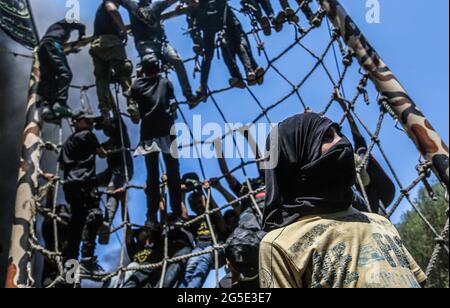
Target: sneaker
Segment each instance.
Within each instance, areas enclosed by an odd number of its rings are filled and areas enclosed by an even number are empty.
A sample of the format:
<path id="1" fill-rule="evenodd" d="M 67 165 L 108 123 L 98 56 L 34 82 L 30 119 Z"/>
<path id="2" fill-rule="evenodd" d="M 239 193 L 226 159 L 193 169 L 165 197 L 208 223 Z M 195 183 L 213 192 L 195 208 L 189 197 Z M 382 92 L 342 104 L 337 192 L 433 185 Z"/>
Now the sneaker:
<path id="1" fill-rule="evenodd" d="M 245 89 L 245 86 L 246 88 L 244 81 L 240 78 L 236 77 L 232 77 L 234 78 L 229 79 L 229 84 L 231 87 L 236 88 Z"/>
<path id="2" fill-rule="evenodd" d="M 198 94 L 197 95 L 193 95 L 193 94 L 187 97 L 187 102 L 191 110 L 195 108 L 202 102 L 203 98 L 203 96 Z"/>
<path id="3" fill-rule="evenodd" d="M 258 67 L 255 71 L 257 82 L 260 86 L 261 85 L 264 83 L 264 79 L 265 71 L 262 67 Z"/>
<path id="4" fill-rule="evenodd" d="M 53 112 L 56 113 L 59 117 L 64 118 L 69 118 L 73 116 L 73 114 L 71 108 L 66 105 L 59 103 L 55 103 L 52 108 Z"/>
<path id="5" fill-rule="evenodd" d="M 284 11 L 280 11 L 277 16 L 272 19 L 272 23 L 274 27 L 276 32 L 281 32 L 283 28 L 283 25 L 286 20 L 286 14 Z"/>
<path id="6" fill-rule="evenodd" d="M 140 116 L 138 108 L 135 103 L 131 103 L 128 105 L 127 112 L 129 113 L 131 120 L 133 124 L 139 124 L 140 120 Z"/>
<path id="7" fill-rule="evenodd" d="M 262 29 L 265 36 L 270 36 L 272 32 L 271 29 L 271 25 L 270 21 L 268 17 L 265 16 L 261 18 L 260 23 Z"/>
<path id="8" fill-rule="evenodd" d="M 257 76 L 255 72 L 249 72 L 247 75 L 247 83 L 249 86 L 253 86 L 257 84 L 258 78 L 257 80 Z"/>
<path id="9" fill-rule="evenodd" d="M 106 245 L 109 243 L 111 230 L 109 223 L 106 222 L 105 221 L 99 229 L 98 234 L 98 240 L 100 245 Z"/>
<path id="10" fill-rule="evenodd" d="M 80 265 L 80 274 L 83 276 L 87 276 L 94 279 L 96 278 L 100 278 L 106 275 L 107 274 L 103 268 L 98 264 L 96 256 L 91 258 L 86 258 L 81 260 Z"/>
<path id="11" fill-rule="evenodd" d="M 296 14 L 294 10 L 291 8 L 286 8 L 285 12 L 286 14 L 286 19 L 291 23 L 298 24 L 299 22 L 299 18 Z"/>

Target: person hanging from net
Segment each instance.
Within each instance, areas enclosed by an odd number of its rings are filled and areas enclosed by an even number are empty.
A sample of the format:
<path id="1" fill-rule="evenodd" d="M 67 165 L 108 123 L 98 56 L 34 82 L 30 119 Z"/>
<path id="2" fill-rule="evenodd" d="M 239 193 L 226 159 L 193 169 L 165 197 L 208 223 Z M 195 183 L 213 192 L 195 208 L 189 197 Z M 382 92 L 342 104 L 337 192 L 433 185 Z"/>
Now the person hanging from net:
<path id="1" fill-rule="evenodd" d="M 313 0 L 296 0 L 296 1 L 304 15 L 306 16 L 310 24 L 319 27 L 321 23 L 322 19 L 318 13 L 314 13 L 312 9 L 310 8 L 310 4 Z M 300 20 L 295 11 L 289 3 L 289 0 L 279 0 L 280 4 L 286 15 L 286 19 L 291 23 L 298 24 Z"/>
<path id="2" fill-rule="evenodd" d="M 253 27 L 256 27 L 258 23 L 266 36 L 270 36 L 272 32 L 272 25 L 276 32 L 281 32 L 283 28 L 283 25 L 286 19 L 286 15 L 284 11 L 280 11 L 276 16 L 270 0 L 241 0 L 242 11 L 247 14 L 251 17 Z"/>
<path id="3" fill-rule="evenodd" d="M 178 77 L 182 92 L 190 106 L 195 107 L 199 102 L 197 97 L 193 93 L 184 63 L 181 57 L 168 41 L 161 18 L 163 12 L 177 2 L 177 0 L 161 0 L 155 1 L 141 0 L 137 3 L 132 0 L 121 0 L 121 4 L 128 10 L 130 16 L 131 26 L 136 48 L 141 58 L 147 55 L 153 56 L 160 61 L 167 63 L 173 66 Z"/>
<path id="4" fill-rule="evenodd" d="M 43 120 L 48 122 L 57 121 L 62 117 L 69 118 L 72 116 L 72 111 L 68 105 L 69 88 L 73 77 L 71 69 L 69 65 L 67 57 L 64 51 L 64 46 L 70 38 L 71 32 L 78 31 L 78 39 L 80 40 L 85 36 L 86 26 L 77 22 L 71 22 L 64 19 L 55 23 L 49 27 L 46 33 L 39 43 L 38 54 L 40 65 L 40 72 L 41 80 L 38 87 L 38 94 L 42 97 L 43 101 L 41 105 L 43 106 L 42 116 Z M 78 48 L 72 52 L 79 52 Z"/>
<path id="5" fill-rule="evenodd" d="M 195 245 L 192 252 L 197 253 L 213 248 L 214 243 L 212 231 L 217 241 L 221 242 L 225 241 L 228 235 L 228 228 L 220 211 L 210 215 L 211 223 L 213 230 L 210 230 L 206 217 L 190 226 L 190 230 L 195 239 Z M 214 264 L 214 252 L 193 257 L 188 259 L 184 276 L 178 288 L 202 288 Z M 183 176 L 183 181 L 182 192 L 183 192 L 182 201 L 183 207 L 186 207 L 185 203 L 187 191 L 192 191 L 187 198 L 189 206 L 192 212 L 199 216 L 204 215 L 207 209 L 207 197 L 204 190 L 209 190 L 211 184 L 206 181 L 202 184 L 199 179 L 198 175 L 194 173 L 190 173 Z M 210 211 L 219 208 L 212 196 L 210 198 Z M 196 217 L 185 217 L 192 219 Z"/>
<path id="6" fill-rule="evenodd" d="M 96 240 L 98 231 L 103 221 L 103 215 L 99 205 L 99 199 L 96 186 L 96 157 L 106 158 L 107 154 L 106 150 L 102 147 L 93 131 L 94 115 L 82 110 L 74 114 L 73 121 L 73 126 L 75 131 L 67 140 L 62 147 L 59 159 L 60 168 L 63 172 L 63 187 L 65 198 L 70 207 L 72 215 L 69 225 L 69 237 L 67 250 L 64 254 L 65 260 L 79 260 L 80 242 L 82 242 L 82 252 L 80 265 L 82 274 L 97 278 L 103 274 L 103 270 L 98 264 L 95 256 Z"/>
<path id="7" fill-rule="evenodd" d="M 133 67 L 132 63 L 127 57 L 125 46 L 128 41 L 128 31 L 119 12 L 120 0 L 103 0 L 97 11 L 94 23 L 94 40 L 91 45 L 90 54 L 93 60 L 96 83 L 97 94 L 99 103 L 99 109 L 105 122 L 109 122 L 115 101 L 110 89 L 110 85 L 112 81 L 119 83 L 122 89 L 124 97 L 127 97 L 128 109 L 129 114 L 135 117 L 137 112 L 128 99 L 129 91 L 132 82 L 131 78 Z"/>
<path id="8" fill-rule="evenodd" d="M 269 155 L 278 155 L 278 163 L 274 168 L 266 170 L 267 196 L 263 222 L 264 230 L 268 232 L 261 243 L 260 252 L 260 285 L 265 288 L 294 287 L 317 287 L 362 288 L 368 287 L 417 288 L 428 279 L 404 246 L 397 230 L 386 218 L 375 214 L 359 212 L 351 207 L 353 196 L 352 188 L 356 180 L 354 153 L 351 143 L 341 132 L 339 126 L 324 116 L 313 113 L 306 113 L 288 118 L 277 126 L 277 146 L 268 142 Z"/>
<path id="9" fill-rule="evenodd" d="M 189 28 L 189 32 L 194 43 L 194 51 L 200 56 L 202 56 L 201 71 L 201 84 L 197 94 L 205 101 L 208 95 L 208 79 L 216 45 L 220 45 L 223 58 L 231 76 L 229 83 L 231 87 L 244 88 L 246 87 L 244 80 L 235 60 L 237 54 L 244 67 L 247 75 L 248 85 L 262 84 L 264 80 L 264 69 L 258 66 L 252 52 L 247 35 L 244 31 L 240 22 L 228 5 L 227 0 L 216 0 L 212 1 L 204 0 L 199 0 L 199 6 L 190 11 L 187 18 Z"/>
<path id="10" fill-rule="evenodd" d="M 108 244 L 112 225 L 115 216 L 120 205 L 122 205 L 122 216 L 125 217 L 124 208 L 127 179 L 132 180 L 134 172 L 134 165 L 130 150 L 131 144 L 127 128 L 124 121 L 121 117 L 116 117 L 110 122 L 100 127 L 109 139 L 101 145 L 108 152 L 107 163 L 107 169 L 97 175 L 97 186 L 102 187 L 107 187 L 107 195 L 106 210 L 104 222 L 99 232 L 99 243 L 103 245 Z"/>
<path id="11" fill-rule="evenodd" d="M 137 104 L 141 120 L 140 139 L 140 144 L 135 153 L 135 156 L 145 156 L 147 172 L 147 205 L 148 209 L 146 225 L 151 227 L 158 222 L 158 210 L 161 197 L 160 188 L 160 180 L 159 161 L 160 153 L 162 153 L 167 170 L 171 206 L 174 216 L 181 220 L 181 181 L 180 176 L 177 145 L 175 140 L 175 136 L 171 134 L 171 129 L 175 122 L 174 105 L 170 103 L 175 99 L 173 86 L 170 80 L 161 76 L 160 72 L 160 64 L 156 58 L 151 55 L 147 55 L 143 57 L 141 66 L 144 76 L 135 80 L 131 88 L 131 98 Z"/>

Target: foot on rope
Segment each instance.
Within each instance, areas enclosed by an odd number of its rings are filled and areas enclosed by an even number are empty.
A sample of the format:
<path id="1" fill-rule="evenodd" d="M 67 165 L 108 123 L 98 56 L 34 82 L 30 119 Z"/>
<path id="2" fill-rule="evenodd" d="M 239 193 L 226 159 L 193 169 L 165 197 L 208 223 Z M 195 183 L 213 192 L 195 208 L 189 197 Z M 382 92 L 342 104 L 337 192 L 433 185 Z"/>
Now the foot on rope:
<path id="1" fill-rule="evenodd" d="M 96 280 L 100 280 L 107 274 L 103 268 L 99 265 L 96 257 L 93 257 L 89 258 L 85 258 L 81 260 L 80 265 L 80 274 L 81 278 Z"/>
<path id="2" fill-rule="evenodd" d="M 244 81 L 240 78 L 236 77 L 232 77 L 234 78 L 229 79 L 229 85 L 234 88 L 245 89 L 246 86 L 245 85 Z"/>
<path id="3" fill-rule="evenodd" d="M 284 11 L 280 11 L 276 17 L 272 18 L 272 23 L 274 27 L 276 32 L 281 32 L 283 28 L 283 25 L 286 20 L 286 14 Z"/>
<path id="4" fill-rule="evenodd" d="M 73 116 L 72 110 L 66 105 L 60 103 L 55 103 L 53 106 L 45 105 L 42 112 L 42 119 L 47 122 L 59 124 L 62 118 L 69 118 Z"/>
<path id="5" fill-rule="evenodd" d="M 189 107 L 191 110 L 195 108 L 201 103 L 205 101 L 205 99 L 203 95 L 200 93 L 198 91 L 196 95 L 193 95 L 193 94 L 187 97 L 187 103 L 189 106 Z"/>
<path id="6" fill-rule="evenodd" d="M 262 29 L 265 36 L 270 36 L 272 32 L 271 29 L 271 25 L 270 21 L 268 17 L 265 16 L 261 18 L 260 23 Z"/>
<path id="7" fill-rule="evenodd" d="M 287 21 L 291 23 L 298 24 L 300 20 L 299 19 L 295 12 L 292 8 L 286 8 L 285 11 Z"/>

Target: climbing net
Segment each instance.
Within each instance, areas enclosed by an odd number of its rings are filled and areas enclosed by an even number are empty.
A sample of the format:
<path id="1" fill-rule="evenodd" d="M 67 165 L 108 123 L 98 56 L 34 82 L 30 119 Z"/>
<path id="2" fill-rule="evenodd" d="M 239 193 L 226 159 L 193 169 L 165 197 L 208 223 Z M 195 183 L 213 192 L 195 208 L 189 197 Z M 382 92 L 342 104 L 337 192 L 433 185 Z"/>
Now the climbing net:
<path id="1" fill-rule="evenodd" d="M 436 245 L 426 270 L 427 276 L 433 272 L 442 251 L 448 252 L 448 217 L 444 230 L 439 231 L 430 222 L 410 195 L 422 183 L 432 198 L 434 193 L 428 181 L 431 175 L 431 164 L 420 157 L 415 164 L 416 174 L 405 176 L 396 167 L 396 159 L 392 160 L 392 151 L 385 151 L 385 144 L 382 140 L 383 128 L 387 126 L 391 128 L 388 146 L 395 144 L 391 141 L 393 134 L 399 140 L 408 136 L 399 125 L 399 119 L 387 102 L 387 98 L 379 94 L 371 84 L 369 76 L 354 60 L 354 51 L 345 44 L 338 29 L 333 27 L 322 9 L 318 5 L 315 9 L 315 21 L 302 20 L 297 24 L 289 23 L 288 28 L 293 34 L 293 41 L 273 55 L 269 51 L 261 29 L 254 26 L 247 32 L 255 43 L 259 59 L 265 60 L 266 84 L 279 78 L 286 86 L 281 89 L 286 93 L 275 92 L 280 97 L 269 105 L 255 89 L 247 86 L 244 91 L 227 87 L 216 89 L 209 89 L 208 107 L 216 110 L 223 123 L 229 123 L 224 105 L 219 102 L 223 94 L 230 93 L 238 97 L 244 92 L 248 94 L 245 104 L 252 102 L 259 113 L 244 126 L 231 128 L 219 140 L 223 142 L 226 138 L 232 138 L 236 147 L 235 134 L 261 122 L 274 123 L 271 118 L 281 110 L 289 110 L 289 114 L 313 111 L 326 115 L 353 132 L 358 131 L 360 135 L 370 140 L 366 150 L 357 164 L 357 184 L 362 194 L 368 211 L 371 210 L 363 178 L 371 157 L 377 159 L 393 180 L 398 194 L 390 206 L 382 207 L 381 212 L 391 219 L 402 206 L 408 206 L 416 211 L 433 236 L 429 241 L 435 241 Z M 161 269 L 160 288 L 163 284 L 168 265 L 179 262 L 184 262 L 191 257 L 213 253 L 217 286 L 219 282 L 219 251 L 225 247 L 216 239 L 210 215 L 232 207 L 245 200 L 250 200 L 255 209 L 259 210 L 255 197 L 259 193 L 264 191 L 265 187 L 252 187 L 250 177 L 254 170 L 250 168 L 259 163 L 258 159 L 245 159 L 239 150 L 239 163 L 226 174 L 218 175 L 214 180 L 220 180 L 231 174 L 242 173 L 243 182 L 248 186 L 248 193 L 218 208 L 211 209 L 212 189 L 206 188 L 207 204 L 205 213 L 184 223 L 185 228 L 205 218 L 212 235 L 213 246 L 201 252 L 175 257 L 169 256 L 169 240 L 167 231 L 164 242 L 164 258 L 158 263 L 139 266 L 126 266 L 125 231 L 121 245 L 119 265 L 116 270 L 103 277 L 104 281 L 131 271 L 157 269 Z M 48 287 L 53 287 L 65 280 L 64 264 L 58 241 L 58 224 L 65 223 L 57 214 L 57 197 L 61 182 L 57 176 L 51 179 L 39 188 L 38 193 L 31 202 L 34 212 L 30 237 L 30 250 L 27 254 L 40 253 L 57 264 L 59 275 Z M 50 251 L 41 245 L 35 230 L 38 213 L 52 220 L 54 229 L 54 250 Z M 115 233 L 138 225 L 133 223 L 128 214 L 129 208 L 128 195 L 131 190 L 144 190 L 144 186 L 133 184 L 127 174 L 126 196 L 122 210 L 124 214 L 122 223 L 110 232 Z M 188 148 L 200 153 L 201 147 L 214 145 L 218 140 L 197 140 L 191 128 L 190 132 L 193 142 L 186 144 L 180 144 L 179 149 Z M 58 141 L 54 142 L 41 141 L 41 150 L 56 153 L 60 151 L 63 141 L 63 125 L 59 125 Z M 289 75 L 282 72 L 290 67 L 281 60 L 293 55 L 300 62 L 295 65 L 309 68 L 304 72 Z M 313 79 L 322 85 L 312 91 L 317 93 L 331 93 L 322 105 L 312 103 L 321 99 L 319 95 L 312 96 L 308 89 L 308 85 Z M 81 92 L 81 105 L 90 104 L 88 93 L 95 85 L 81 86 L 73 85 L 72 88 Z M 204 181 L 208 180 L 206 162 L 199 157 L 198 164 Z M 189 126 L 187 111 L 181 105 L 178 111 L 181 121 Z M 52 190 L 53 208 L 47 208 L 41 205 Z M 167 184 L 163 176 L 161 187 L 164 197 Z M 35 286 L 30 269 L 28 287 Z M 309 46 L 312 44 L 323 45 L 319 52 Z M 119 99 L 116 105 L 120 113 Z M 300 7 L 296 13 L 302 15 Z M 133 149 L 122 149 L 124 153 Z M 164 228 L 170 227 L 166 221 Z M 102 195 L 109 195 L 106 190 Z M 57 166 L 55 172 L 60 173 Z"/>

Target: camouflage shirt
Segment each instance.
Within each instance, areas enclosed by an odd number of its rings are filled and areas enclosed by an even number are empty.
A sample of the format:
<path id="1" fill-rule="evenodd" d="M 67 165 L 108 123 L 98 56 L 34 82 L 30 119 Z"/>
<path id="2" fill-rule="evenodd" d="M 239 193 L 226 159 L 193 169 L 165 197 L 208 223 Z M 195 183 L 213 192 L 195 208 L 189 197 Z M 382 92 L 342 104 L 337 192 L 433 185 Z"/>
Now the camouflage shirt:
<path id="1" fill-rule="evenodd" d="M 388 220 L 378 215 L 362 213 L 350 207 L 348 211 L 332 214 L 306 217 L 287 227 L 270 232 L 262 241 L 260 249 L 260 278 L 261 286 L 267 288 L 418 288 L 427 278 L 404 246 L 396 229 Z"/>

